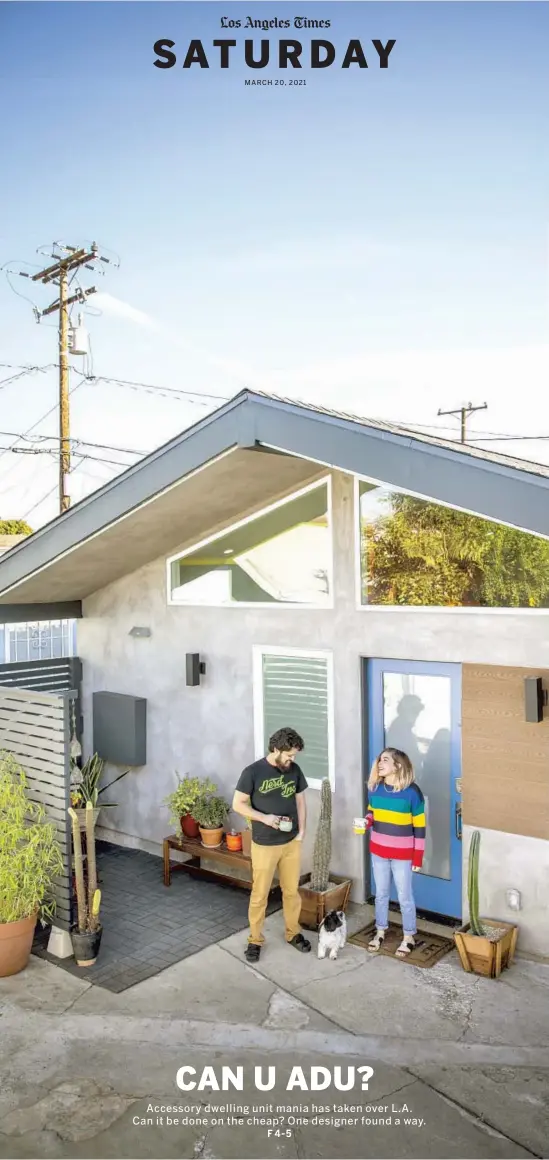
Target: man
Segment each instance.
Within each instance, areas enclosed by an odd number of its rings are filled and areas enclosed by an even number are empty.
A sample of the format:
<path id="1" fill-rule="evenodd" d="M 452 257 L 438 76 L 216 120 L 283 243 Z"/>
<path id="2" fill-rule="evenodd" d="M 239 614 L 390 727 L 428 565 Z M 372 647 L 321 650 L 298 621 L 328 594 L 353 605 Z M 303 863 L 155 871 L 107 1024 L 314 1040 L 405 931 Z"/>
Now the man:
<path id="1" fill-rule="evenodd" d="M 249 963 L 258 963 L 263 943 L 263 929 L 268 898 L 276 869 L 278 873 L 282 894 L 286 941 L 304 954 L 311 951 L 311 943 L 304 938 L 299 925 L 301 902 L 299 887 L 302 842 L 305 834 L 306 820 L 305 794 L 307 782 L 294 757 L 305 748 L 302 738 L 292 728 L 282 728 L 270 738 L 267 756 L 247 767 L 240 776 L 233 799 L 233 810 L 253 823 L 251 853 L 253 882 L 249 908 L 250 931 L 245 956 Z M 292 822 L 288 829 L 280 829 L 283 818 Z"/>

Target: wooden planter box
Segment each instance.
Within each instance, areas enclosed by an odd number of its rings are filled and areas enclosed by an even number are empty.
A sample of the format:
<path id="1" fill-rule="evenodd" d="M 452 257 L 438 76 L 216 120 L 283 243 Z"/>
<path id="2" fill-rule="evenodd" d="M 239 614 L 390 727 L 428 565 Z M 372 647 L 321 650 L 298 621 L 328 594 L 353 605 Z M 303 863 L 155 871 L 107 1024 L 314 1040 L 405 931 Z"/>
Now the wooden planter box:
<path id="1" fill-rule="evenodd" d="M 349 879 L 335 875 L 330 875 L 328 890 L 322 893 L 312 890 L 308 882 L 301 886 L 299 891 L 302 901 L 300 920 L 302 926 L 312 930 L 317 930 L 326 915 L 333 910 L 346 911 L 350 895 L 352 883 Z"/>
<path id="2" fill-rule="evenodd" d="M 480 919 L 482 925 L 489 929 L 501 929 L 505 931 L 496 941 L 492 942 L 486 937 L 476 936 L 471 933 L 469 925 L 453 934 L 464 971 L 472 972 L 485 977 L 498 978 L 502 970 L 510 966 L 514 957 L 518 934 L 518 925 L 486 919 Z"/>

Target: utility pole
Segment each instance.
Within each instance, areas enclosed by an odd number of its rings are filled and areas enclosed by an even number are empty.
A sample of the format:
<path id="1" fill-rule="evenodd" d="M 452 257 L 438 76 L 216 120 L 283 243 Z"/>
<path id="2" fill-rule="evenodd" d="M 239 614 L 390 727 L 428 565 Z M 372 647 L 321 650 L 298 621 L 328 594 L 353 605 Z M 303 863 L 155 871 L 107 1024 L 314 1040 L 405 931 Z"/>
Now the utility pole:
<path id="1" fill-rule="evenodd" d="M 69 481 L 71 466 L 70 419 L 69 406 L 69 353 L 85 353 L 70 348 L 70 326 L 69 307 L 77 302 L 84 305 L 88 297 L 96 292 L 95 286 L 85 289 L 78 287 L 76 293 L 69 296 L 69 284 L 79 270 L 86 268 L 95 272 L 97 268 L 93 263 L 100 261 L 109 265 L 109 259 L 99 254 L 98 246 L 93 242 L 90 247 L 76 247 L 56 244 L 51 248 L 60 252 L 49 255 L 55 262 L 34 275 L 19 270 L 20 275 L 36 283 L 58 285 L 59 296 L 44 310 L 33 309 L 38 323 L 42 317 L 59 312 L 58 342 L 59 364 L 59 509 L 61 514 L 70 508 Z"/>
<path id="2" fill-rule="evenodd" d="M 59 500 L 60 514 L 69 509 L 70 499 L 68 492 L 68 483 L 71 466 L 70 453 L 69 379 L 68 346 L 68 310 L 67 306 L 68 290 L 68 276 L 66 267 L 61 267 L 59 281 L 59 434 L 60 438 L 59 447 Z"/>
<path id="3" fill-rule="evenodd" d="M 473 413 L 487 408 L 487 402 L 479 406 L 474 406 L 470 403 L 454 410 L 444 411 L 439 409 L 438 416 L 447 416 L 460 415 L 460 440 L 462 444 L 466 444 L 466 427 L 468 416 Z"/>

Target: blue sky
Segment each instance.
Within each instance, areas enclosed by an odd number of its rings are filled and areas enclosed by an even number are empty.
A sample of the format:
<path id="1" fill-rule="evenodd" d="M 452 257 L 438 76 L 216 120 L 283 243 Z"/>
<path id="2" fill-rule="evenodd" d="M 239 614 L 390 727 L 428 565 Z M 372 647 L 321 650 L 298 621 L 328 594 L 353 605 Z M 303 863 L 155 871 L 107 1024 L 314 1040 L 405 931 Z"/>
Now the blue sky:
<path id="1" fill-rule="evenodd" d="M 547 146 L 549 14 L 543 3 L 268 3 L 228 3 L 7 3 L 1 7 L 0 96 L 9 113 L 0 129 L 4 177 L 0 189 L 0 265 L 40 264 L 35 250 L 56 239 L 74 244 L 94 238 L 121 261 L 105 273 L 95 312 L 88 316 L 95 374 L 230 397 L 245 384 L 400 421 L 447 425 L 435 413 L 468 400 L 490 404 L 470 425 L 487 431 L 549 434 L 547 397 Z M 204 414 L 205 407 L 139 390 L 85 382 L 73 395 L 72 430 L 75 437 L 145 451 Z M 0 434 L 0 515 L 30 514 L 34 526 L 56 514 L 55 487 L 54 459 L 1 453 L 11 440 Z M 0 363 L 45 365 L 55 358 L 56 332 L 44 323 L 37 327 L 29 304 L 12 292 L 3 273 L 0 283 Z M 253 73 L 242 65 L 242 41 L 289 36 L 307 45 L 313 35 L 333 41 L 338 55 L 331 69 Z M 55 370 L 0 387 L 0 428 L 24 432 L 56 401 Z M 242 18 L 303 15 L 332 21 L 329 31 L 222 32 L 220 17 Z M 88 458 L 74 471 L 72 491 L 75 500 L 120 469 Z M 191 38 L 200 38 L 210 56 L 210 70 L 179 67 Z M 155 40 L 174 39 L 179 63 L 170 71 L 153 68 Z M 220 70 L 211 40 L 232 34 L 238 43 L 230 70 Z M 360 38 L 370 68 L 339 68 L 347 42 Z M 253 75 L 306 79 L 305 86 L 246 87 L 243 79 Z M 372 38 L 397 39 L 386 71 L 376 67 Z M 504 444 L 510 452 L 549 459 L 549 443 Z M 55 415 L 35 431 L 55 435 Z M 48 292 L 34 288 L 34 302 L 45 306 Z M 12 286 L 26 294 L 29 285 L 11 276 Z"/>

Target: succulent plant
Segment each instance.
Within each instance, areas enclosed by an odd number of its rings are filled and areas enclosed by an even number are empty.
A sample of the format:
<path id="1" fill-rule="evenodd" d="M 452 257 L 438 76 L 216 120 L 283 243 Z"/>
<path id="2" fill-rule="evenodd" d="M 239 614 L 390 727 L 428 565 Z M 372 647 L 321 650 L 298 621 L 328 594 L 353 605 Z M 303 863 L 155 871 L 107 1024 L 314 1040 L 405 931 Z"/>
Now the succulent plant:
<path id="1" fill-rule="evenodd" d="M 479 919 L 479 888 L 478 881 L 479 861 L 480 833 L 477 829 L 472 835 L 469 854 L 468 875 L 468 900 L 471 932 L 473 935 L 482 936 L 484 932 Z"/>
<path id="2" fill-rule="evenodd" d="M 310 884 L 312 890 L 323 893 L 328 889 L 331 857 L 331 830 L 332 808 L 332 793 L 329 779 L 323 779 L 321 787 L 320 814 L 318 821 L 313 853 L 313 863 Z"/>

